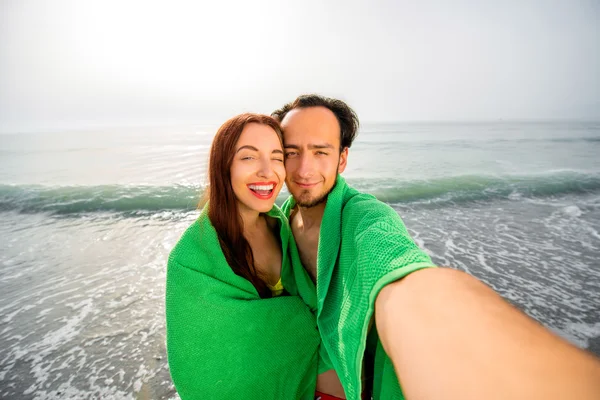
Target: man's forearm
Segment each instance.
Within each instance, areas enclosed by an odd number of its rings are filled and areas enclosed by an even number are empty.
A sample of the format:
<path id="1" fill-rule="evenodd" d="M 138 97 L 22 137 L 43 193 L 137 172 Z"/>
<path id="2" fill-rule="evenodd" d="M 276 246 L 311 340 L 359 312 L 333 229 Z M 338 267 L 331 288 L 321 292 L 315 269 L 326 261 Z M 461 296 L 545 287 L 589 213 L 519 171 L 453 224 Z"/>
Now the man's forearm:
<path id="1" fill-rule="evenodd" d="M 491 289 L 476 279 L 464 273 L 444 268 L 421 270 L 383 288 L 376 300 L 375 315 L 378 332 L 385 351 L 391 358 L 407 399 L 581 399 L 600 400 L 600 362 L 594 357 L 559 338 L 503 300 Z"/>

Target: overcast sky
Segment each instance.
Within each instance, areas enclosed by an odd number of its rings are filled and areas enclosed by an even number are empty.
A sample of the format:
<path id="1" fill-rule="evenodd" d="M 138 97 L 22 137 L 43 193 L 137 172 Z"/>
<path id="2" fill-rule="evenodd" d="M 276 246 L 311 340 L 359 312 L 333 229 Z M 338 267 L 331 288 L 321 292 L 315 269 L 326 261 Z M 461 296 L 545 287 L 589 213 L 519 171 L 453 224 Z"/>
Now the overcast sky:
<path id="1" fill-rule="evenodd" d="M 315 92 L 344 99 L 356 109 L 362 121 L 525 119 L 600 119 L 600 4 L 599 0 L 409 1 L 193 1 L 48 1 L 0 0 L 0 131 L 48 130 L 77 127 L 220 122 L 241 111 L 269 112 L 302 93 Z"/>

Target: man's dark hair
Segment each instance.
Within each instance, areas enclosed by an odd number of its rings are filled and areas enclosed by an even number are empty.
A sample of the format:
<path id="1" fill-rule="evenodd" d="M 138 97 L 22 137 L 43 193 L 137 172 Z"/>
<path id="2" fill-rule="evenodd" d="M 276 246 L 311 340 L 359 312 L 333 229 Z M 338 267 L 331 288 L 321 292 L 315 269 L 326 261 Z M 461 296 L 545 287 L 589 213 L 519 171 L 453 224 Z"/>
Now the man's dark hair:
<path id="1" fill-rule="evenodd" d="M 340 151 L 347 147 L 350 147 L 357 134 L 359 124 L 359 120 L 357 115 L 346 103 L 341 100 L 326 97 L 315 94 L 301 95 L 292 102 L 288 103 L 281 108 L 273 112 L 271 116 L 281 122 L 289 111 L 300 108 L 320 107 L 324 107 L 333 112 L 337 119 L 340 127 Z"/>

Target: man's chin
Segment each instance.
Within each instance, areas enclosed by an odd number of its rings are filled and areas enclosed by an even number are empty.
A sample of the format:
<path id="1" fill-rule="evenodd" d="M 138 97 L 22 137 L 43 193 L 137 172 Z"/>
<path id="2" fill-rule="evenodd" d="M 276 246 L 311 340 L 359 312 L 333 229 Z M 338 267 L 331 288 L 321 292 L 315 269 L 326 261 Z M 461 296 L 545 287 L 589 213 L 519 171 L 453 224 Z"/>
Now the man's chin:
<path id="1" fill-rule="evenodd" d="M 304 208 L 311 208 L 320 205 L 326 201 L 329 193 L 326 193 L 319 196 L 308 196 L 305 192 L 298 197 L 294 196 L 297 205 Z"/>

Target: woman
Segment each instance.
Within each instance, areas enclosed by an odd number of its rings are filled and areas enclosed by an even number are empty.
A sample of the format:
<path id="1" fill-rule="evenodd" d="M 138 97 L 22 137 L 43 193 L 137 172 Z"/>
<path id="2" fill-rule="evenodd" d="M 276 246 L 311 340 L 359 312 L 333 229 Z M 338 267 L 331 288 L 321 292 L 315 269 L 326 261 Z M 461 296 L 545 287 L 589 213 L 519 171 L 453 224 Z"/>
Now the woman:
<path id="1" fill-rule="evenodd" d="M 320 340 L 313 311 L 306 304 L 316 304 L 316 298 L 299 298 L 297 289 L 312 285 L 296 254 L 288 251 L 291 232 L 284 216 L 274 203 L 285 179 L 281 133 L 278 123 L 270 117 L 253 114 L 243 114 L 228 120 L 217 132 L 211 149 L 209 165 L 209 199 L 200 216 L 185 232 L 171 253 L 168 262 L 166 297 L 167 347 L 170 371 L 175 386 L 182 399 L 312 399 L 314 395 Z M 301 290 L 312 296 L 313 290 Z"/>

